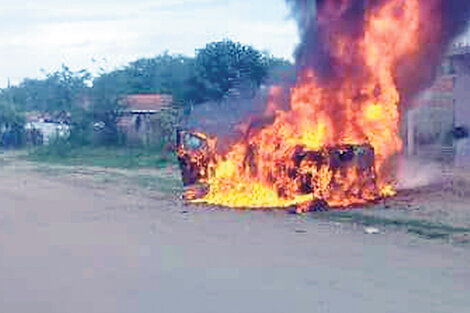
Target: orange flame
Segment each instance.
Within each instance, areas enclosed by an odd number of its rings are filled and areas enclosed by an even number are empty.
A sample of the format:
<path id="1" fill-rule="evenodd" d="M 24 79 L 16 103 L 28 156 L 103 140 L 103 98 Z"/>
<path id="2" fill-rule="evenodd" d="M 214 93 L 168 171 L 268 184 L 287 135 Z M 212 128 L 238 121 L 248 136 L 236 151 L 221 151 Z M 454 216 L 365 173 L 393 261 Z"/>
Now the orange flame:
<path id="1" fill-rule="evenodd" d="M 245 140 L 232 146 L 229 152 L 224 155 L 216 155 L 212 164 L 213 172 L 208 179 L 209 191 L 203 198 L 195 201 L 233 207 L 284 207 L 320 199 L 324 199 L 330 206 L 343 207 L 367 202 L 385 196 L 393 195 L 393 169 L 386 163 L 403 148 L 399 135 L 399 109 L 400 95 L 394 81 L 394 71 L 400 59 L 417 51 L 419 45 L 421 18 L 419 0 L 390 0 L 369 9 L 365 16 L 363 33 L 359 38 L 340 33 L 329 34 L 328 45 L 335 63 L 340 65 L 345 74 L 341 78 L 320 84 L 314 73 L 310 71 L 302 74 L 305 78 L 291 90 L 290 111 L 279 110 L 274 97 L 269 104 L 267 114 L 272 114 L 276 117 L 272 124 L 248 135 Z M 373 176 L 373 184 L 355 167 L 335 171 L 330 164 L 315 165 L 309 160 L 296 165 L 291 157 L 299 147 L 313 151 L 328 147 L 369 144 L 375 151 L 374 173 L 370 172 L 365 176 Z M 304 194 L 299 193 L 299 181 L 289 173 L 289 169 L 296 166 L 312 180 L 316 187 L 312 193 Z M 341 19 L 341 10 L 334 12 L 334 1 L 327 1 L 324 7 L 320 8 L 318 22 L 320 26 L 334 19 Z M 348 1 L 342 1 L 343 5 L 347 5 Z"/>

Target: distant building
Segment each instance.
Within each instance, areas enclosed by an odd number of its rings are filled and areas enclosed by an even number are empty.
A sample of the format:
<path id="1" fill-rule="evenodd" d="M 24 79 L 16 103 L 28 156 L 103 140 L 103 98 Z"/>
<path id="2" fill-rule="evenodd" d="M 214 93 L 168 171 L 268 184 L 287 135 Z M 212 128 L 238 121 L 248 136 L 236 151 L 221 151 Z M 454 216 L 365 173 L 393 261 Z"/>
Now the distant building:
<path id="1" fill-rule="evenodd" d="M 48 112 L 34 111 L 30 111 L 25 113 L 25 117 L 26 123 L 35 122 L 43 122 L 52 123 L 67 124 L 69 125 L 71 121 L 71 113 L 67 111 L 56 111 Z"/>
<path id="2" fill-rule="evenodd" d="M 453 124 L 454 128 L 462 128 L 470 131 L 470 46 L 455 46 L 448 58 L 449 65 L 449 70 L 454 77 L 453 120 Z M 468 138 L 464 138 L 457 141 L 455 145 L 455 165 L 463 167 L 470 167 L 470 142 Z"/>
<path id="3" fill-rule="evenodd" d="M 453 158 L 453 141 L 450 134 L 454 124 L 454 114 L 453 110 L 454 100 L 454 77 L 451 75 L 444 75 L 437 78 L 433 85 L 414 100 L 413 108 L 407 111 L 406 120 L 406 135 L 405 139 L 408 155 L 416 155 L 426 158 L 434 159 Z"/>
<path id="4" fill-rule="evenodd" d="M 43 144 L 47 145 L 53 140 L 57 138 L 67 138 L 70 134 L 70 124 L 71 116 L 70 112 L 65 111 L 49 112 L 40 112 L 34 111 L 32 112 L 27 112 L 25 116 L 26 121 L 25 128 L 27 142 L 34 145 Z"/>
<path id="5" fill-rule="evenodd" d="M 470 141 L 466 139 L 456 140 L 455 129 L 470 130 L 470 46 L 457 45 L 452 47 L 443 62 L 440 73 L 431 87 L 420 95 L 415 101 L 414 108 L 407 112 L 405 132 L 406 151 L 408 155 L 418 155 L 422 157 L 452 161 L 458 166 L 470 166 Z"/>
<path id="6" fill-rule="evenodd" d="M 126 112 L 134 114 L 154 114 L 169 106 L 173 105 L 173 96 L 166 94 L 130 94 L 132 95 L 127 95 L 121 98 L 120 102 L 126 107 Z"/>
<path id="7" fill-rule="evenodd" d="M 117 126 L 126 136 L 127 142 L 131 143 L 147 145 L 152 145 L 159 142 L 162 131 L 162 126 L 159 119 L 159 117 L 163 111 L 171 109 L 173 102 L 173 98 L 171 95 L 161 94 L 134 94 L 130 95 L 127 95 L 121 98 L 120 102 L 125 108 L 122 116 L 118 119 Z"/>

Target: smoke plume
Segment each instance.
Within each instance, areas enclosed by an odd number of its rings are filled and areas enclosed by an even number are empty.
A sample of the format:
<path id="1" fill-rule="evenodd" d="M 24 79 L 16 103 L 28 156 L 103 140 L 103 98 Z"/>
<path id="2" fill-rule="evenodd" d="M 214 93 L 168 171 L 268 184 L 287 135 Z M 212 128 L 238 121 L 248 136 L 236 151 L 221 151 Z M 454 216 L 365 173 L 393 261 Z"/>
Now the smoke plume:
<path id="1" fill-rule="evenodd" d="M 345 35 L 351 38 L 363 36 L 366 13 L 387 2 L 406 2 L 406 0 L 286 0 L 292 5 L 294 15 L 297 19 L 302 43 L 298 47 L 296 53 L 297 66 L 299 70 L 312 69 L 322 80 L 329 80 L 333 77 L 340 77 L 345 70 L 352 71 L 344 68 L 344 63 L 335 62 L 329 42 L 330 38 L 338 34 Z M 420 12 L 423 23 L 427 23 L 420 33 L 420 49 L 415 53 L 407 56 L 396 64 L 395 77 L 396 83 L 404 100 L 418 92 L 429 85 L 435 77 L 436 71 L 445 53 L 453 39 L 466 30 L 470 16 L 470 1 L 462 0 L 420 0 Z M 355 64 L 349 64 L 352 68 Z M 362 64 L 356 64 L 359 68 Z"/>

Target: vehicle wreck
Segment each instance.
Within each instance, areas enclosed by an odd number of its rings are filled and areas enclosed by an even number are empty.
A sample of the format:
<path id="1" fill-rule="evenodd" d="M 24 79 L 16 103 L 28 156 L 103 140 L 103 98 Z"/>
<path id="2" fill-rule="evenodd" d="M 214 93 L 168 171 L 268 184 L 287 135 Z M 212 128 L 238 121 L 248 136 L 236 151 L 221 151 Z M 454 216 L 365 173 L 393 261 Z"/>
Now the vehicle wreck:
<path id="1" fill-rule="evenodd" d="M 378 199 L 380 192 L 377 185 L 374 163 L 375 159 L 373 146 L 366 144 L 358 145 L 350 144 L 331 146 L 326 146 L 316 150 L 312 150 L 302 146 L 296 146 L 285 158 L 289 162 L 277 163 L 275 168 L 270 169 L 268 184 L 272 186 L 280 199 L 287 200 L 279 206 L 295 207 L 298 212 L 325 209 L 329 207 L 344 207 L 342 199 L 357 199 L 356 203 Z M 187 130 L 178 130 L 177 153 L 183 182 L 185 187 L 184 198 L 187 201 L 204 202 L 205 197 L 209 194 L 211 187 L 211 178 L 215 173 L 217 165 L 217 158 L 215 150 L 214 139 L 209 138 L 205 133 Z M 240 168 L 254 179 L 257 177 L 258 163 L 257 147 L 251 146 L 247 150 Z"/>

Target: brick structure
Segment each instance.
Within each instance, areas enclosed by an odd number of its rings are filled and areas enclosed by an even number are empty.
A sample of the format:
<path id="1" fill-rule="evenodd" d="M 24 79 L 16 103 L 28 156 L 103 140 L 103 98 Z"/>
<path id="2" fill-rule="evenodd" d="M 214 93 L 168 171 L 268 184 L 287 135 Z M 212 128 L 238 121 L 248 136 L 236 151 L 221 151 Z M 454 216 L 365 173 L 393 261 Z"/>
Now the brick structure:
<path id="1" fill-rule="evenodd" d="M 171 95 L 161 94 L 134 94 L 132 95 L 127 95 L 121 98 L 120 102 L 125 108 L 122 116 L 118 119 L 117 126 L 126 136 L 127 143 L 134 144 L 151 145 L 158 144 L 161 133 L 161 126 L 158 118 L 164 111 L 170 109 L 173 103 L 173 98 Z"/>
<path id="2" fill-rule="evenodd" d="M 466 139 L 455 140 L 452 134 L 455 127 L 463 127 L 470 130 L 470 46 L 455 45 L 450 50 L 442 64 L 439 75 L 432 86 L 418 97 L 414 102 L 413 108 L 406 113 L 406 131 L 405 141 L 407 154 L 444 160 L 453 161 L 459 166 L 470 166 L 470 142 Z"/>

